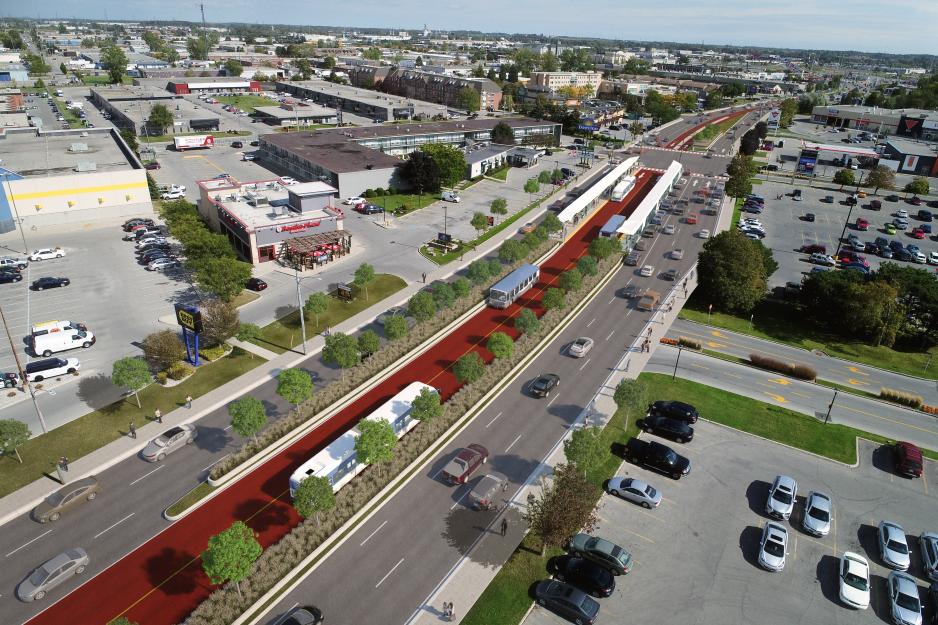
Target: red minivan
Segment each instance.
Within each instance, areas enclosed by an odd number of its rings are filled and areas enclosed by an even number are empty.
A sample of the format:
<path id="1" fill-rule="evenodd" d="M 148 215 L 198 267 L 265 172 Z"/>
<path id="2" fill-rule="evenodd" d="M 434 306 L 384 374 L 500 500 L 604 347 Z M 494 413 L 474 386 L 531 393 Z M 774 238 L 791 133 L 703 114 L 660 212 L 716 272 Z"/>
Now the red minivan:
<path id="1" fill-rule="evenodd" d="M 912 477 L 921 477 L 923 473 L 923 456 L 921 450 L 914 444 L 907 442 L 896 442 L 894 446 L 896 468 L 899 473 Z"/>

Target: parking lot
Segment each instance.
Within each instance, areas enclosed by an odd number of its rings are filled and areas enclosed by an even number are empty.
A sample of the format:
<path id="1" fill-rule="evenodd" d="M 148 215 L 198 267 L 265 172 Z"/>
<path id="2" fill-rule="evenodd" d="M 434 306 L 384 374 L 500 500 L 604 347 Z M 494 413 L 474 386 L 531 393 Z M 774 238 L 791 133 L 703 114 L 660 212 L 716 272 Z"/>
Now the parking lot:
<path id="1" fill-rule="evenodd" d="M 594 533 L 628 549 L 636 560 L 631 574 L 618 578 L 613 596 L 602 600 L 598 623 L 724 623 L 764 625 L 800 623 L 892 623 L 885 589 L 888 572 L 877 552 L 876 527 L 885 517 L 903 527 L 912 552 L 911 575 L 916 578 L 923 602 L 927 585 L 923 576 L 917 537 L 924 531 L 937 531 L 936 500 L 932 486 L 938 478 L 938 465 L 927 461 L 925 478 L 912 480 L 895 476 L 890 455 L 870 443 L 861 440 L 859 467 L 851 468 L 704 421 L 697 422 L 694 442 L 684 446 L 662 441 L 692 461 L 692 473 L 678 481 L 624 462 L 617 474 L 636 477 L 661 490 L 664 499 L 658 509 L 647 510 L 627 501 L 604 494 L 599 509 L 600 525 Z M 787 562 L 782 573 L 769 573 L 758 566 L 757 558 L 768 488 L 779 472 L 795 478 L 799 489 L 795 509 L 790 521 Z M 871 564 L 871 608 L 860 612 L 844 607 L 838 600 L 838 559 L 845 550 L 862 554 Z M 832 530 L 827 537 L 813 538 L 800 529 L 805 497 L 812 489 L 831 495 L 834 505 Z M 566 622 L 537 606 L 526 620 L 527 625 L 557 624 Z"/>
<path id="2" fill-rule="evenodd" d="M 118 358 L 141 353 L 135 344 L 147 334 L 162 327 L 156 318 L 172 313 L 174 302 L 193 294 L 182 272 L 166 273 L 150 272 L 136 262 L 133 243 L 121 240 L 124 233 L 117 224 L 76 232 L 65 229 L 45 229 L 27 234 L 30 249 L 61 246 L 67 255 L 63 258 L 32 262 L 23 272 L 24 279 L 20 282 L 0 285 L 5 316 L 23 364 L 29 359 L 25 343 L 30 324 L 51 320 L 72 320 L 86 324 L 96 337 L 97 343 L 89 348 L 56 353 L 56 357 L 79 358 L 82 372 L 78 378 L 64 378 L 61 383 L 50 381 L 43 383 L 46 390 L 65 384 L 77 384 L 78 397 L 93 407 L 99 407 L 120 397 L 122 391 L 110 385 L 111 363 Z M 14 398 L 0 397 L 0 413 L 5 419 L 14 417 L 31 420 L 36 415 L 21 392 Z M 33 280 L 46 276 L 70 278 L 70 285 L 39 292 L 28 289 Z M 15 371 L 15 363 L 8 341 L 0 342 L 0 371 Z M 9 233 L 0 240 L 0 255 L 9 253 L 9 246 L 19 242 L 18 233 Z M 50 426 L 62 423 L 53 412 L 45 415 Z"/>
<path id="3" fill-rule="evenodd" d="M 889 241 L 897 241 L 904 246 L 915 245 L 927 256 L 933 252 L 938 252 L 938 234 L 926 235 L 925 239 L 914 239 L 911 233 L 913 229 L 924 223 L 915 217 L 919 210 L 938 211 L 925 205 L 913 206 L 900 197 L 897 202 L 884 199 L 892 192 L 881 192 L 875 197 L 860 198 L 858 205 L 852 208 L 845 203 L 852 187 L 843 192 L 822 188 L 795 186 L 770 181 L 754 187 L 754 192 L 765 198 L 765 210 L 760 214 L 743 213 L 743 217 L 755 218 L 762 222 L 766 235 L 762 242 L 772 250 L 780 269 L 768 279 L 771 286 L 782 285 L 789 281 L 800 282 L 804 274 L 810 272 L 813 266 L 808 261 L 809 254 L 799 252 L 802 246 L 816 244 L 825 246 L 827 254 L 834 255 L 842 232 L 845 239 L 854 234 L 863 243 L 871 243 L 878 237 L 884 237 Z M 891 235 L 886 232 L 885 224 L 894 220 L 897 210 L 905 210 L 909 213 L 908 228 Z M 872 270 L 876 270 L 881 262 L 893 262 L 921 267 L 926 265 L 894 259 L 885 260 L 872 251 L 863 253 Z M 863 232 L 856 227 L 858 217 L 869 221 L 869 229 Z M 878 199 L 882 205 L 881 210 L 872 210 L 870 203 Z M 802 200 L 797 202 L 791 194 L 796 189 L 801 190 Z M 814 214 L 814 222 L 807 221 L 805 217 L 809 213 Z M 822 201 L 828 196 L 833 196 L 833 202 Z M 844 226 L 849 217 L 849 225 L 844 233 Z M 933 229 L 938 233 L 938 222 Z M 783 199 L 776 199 L 780 193 Z"/>

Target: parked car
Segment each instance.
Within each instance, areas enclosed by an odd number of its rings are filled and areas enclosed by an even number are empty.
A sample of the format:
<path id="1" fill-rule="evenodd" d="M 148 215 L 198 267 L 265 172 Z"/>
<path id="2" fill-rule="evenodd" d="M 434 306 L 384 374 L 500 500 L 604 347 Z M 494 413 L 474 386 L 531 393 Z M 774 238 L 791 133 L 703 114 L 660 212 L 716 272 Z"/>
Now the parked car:
<path id="1" fill-rule="evenodd" d="M 252 277 L 245 283 L 245 287 L 253 291 L 259 292 L 264 290 L 269 286 L 265 281 L 261 279 L 256 277 Z"/>
<path id="2" fill-rule="evenodd" d="M 803 220 L 807 222 L 815 222 L 815 214 L 813 213 L 807 213 L 803 216 Z"/>
<path id="3" fill-rule="evenodd" d="M 287 176 L 283 176 L 279 179 L 284 186 L 292 186 L 300 183 L 292 177 Z"/>
<path id="4" fill-rule="evenodd" d="M 354 206 L 365 203 L 367 201 L 363 198 L 358 196 L 349 197 L 341 202 L 345 205 L 350 205 Z"/>
<path id="5" fill-rule="evenodd" d="M 872 210 L 877 210 L 875 211 L 881 210 L 882 206 L 882 204 L 880 200 L 872 200 L 869 204 L 869 208 Z"/>
<path id="6" fill-rule="evenodd" d="M 244 147 L 244 145 L 242 141 L 238 140 L 231 142 L 231 147 L 233 148 L 240 149 Z"/>
<path id="7" fill-rule="evenodd" d="M 592 348 L 594 344 L 593 338 L 585 337 L 579 337 L 571 343 L 568 349 L 568 353 L 572 356 L 578 358 L 584 357 Z"/>
<path id="8" fill-rule="evenodd" d="M 626 256 L 624 260 L 624 264 L 628 266 L 637 266 L 641 258 L 640 253 L 636 251 L 632 251 Z"/>
<path id="9" fill-rule="evenodd" d="M 69 278 L 59 277 L 43 277 L 34 281 L 30 287 L 33 291 L 41 291 L 47 289 L 68 286 L 70 282 Z"/>
<path id="10" fill-rule="evenodd" d="M 891 194 L 884 197 L 885 200 L 891 202 L 898 202 L 900 198 L 899 197 L 899 196 L 895 194 Z"/>
<path id="11" fill-rule="evenodd" d="M 160 162 L 156 161 L 150 161 L 143 166 L 147 170 L 157 170 L 161 168 Z"/>
<path id="12" fill-rule="evenodd" d="M 797 492 L 797 483 L 793 478 L 783 475 L 778 475 L 775 479 L 769 490 L 765 510 L 767 515 L 782 520 L 788 520 L 794 508 Z"/>
<path id="13" fill-rule="evenodd" d="M 637 438 L 631 438 L 626 445 L 625 452 L 626 459 L 634 464 L 639 464 L 668 475 L 675 480 L 687 475 L 691 469 L 691 464 L 688 459 L 678 454 L 668 447 L 654 441 L 647 441 Z"/>
<path id="14" fill-rule="evenodd" d="M 914 578 L 907 574 L 895 571 L 891 571 L 887 579 L 887 588 L 892 620 L 897 625 L 921 625 L 923 621 L 922 608 L 917 585 Z"/>
<path id="15" fill-rule="evenodd" d="M 180 266 L 179 261 L 172 257 L 166 257 L 153 260 L 147 265 L 146 269 L 149 271 L 155 271 L 159 272 L 178 267 Z"/>
<path id="16" fill-rule="evenodd" d="M 607 540 L 584 533 L 580 533 L 574 536 L 567 541 L 564 547 L 568 553 L 590 560 L 606 568 L 614 575 L 622 575 L 630 572 L 632 564 L 632 556 L 627 550 Z"/>
<path id="17" fill-rule="evenodd" d="M 819 253 L 812 253 L 809 258 L 809 262 L 823 266 L 831 267 L 836 266 L 836 262 L 833 257 L 825 254 Z"/>
<path id="18" fill-rule="evenodd" d="M 814 244 L 807 244 L 803 245 L 799 248 L 799 252 L 811 254 L 817 253 L 826 255 L 826 245 L 818 244 Z"/>
<path id="19" fill-rule="evenodd" d="M 4 270 L 0 270 L 0 284 L 5 283 L 9 283 L 18 282 L 23 280 L 22 274 L 16 271 L 3 269 Z"/>
<path id="20" fill-rule="evenodd" d="M 662 401 L 658 400 L 649 405 L 648 410 L 648 414 L 654 416 L 664 416 L 679 420 L 689 424 L 696 423 L 699 417 L 699 413 L 695 407 L 687 403 L 676 401 Z"/>
<path id="21" fill-rule="evenodd" d="M 28 260 L 24 258 L 0 257 L 0 270 L 7 269 L 18 271 L 21 271 L 28 266 Z"/>
<path id="22" fill-rule="evenodd" d="M 694 432 L 693 428 L 684 421 L 665 416 L 657 415 L 650 415 L 638 421 L 638 425 L 643 431 L 674 440 L 675 442 L 680 443 L 690 442 L 693 438 Z"/>
<path id="23" fill-rule="evenodd" d="M 172 453 L 185 446 L 193 443 L 197 437 L 197 431 L 194 426 L 188 424 L 185 424 L 171 428 L 150 441 L 142 451 L 141 456 L 146 460 L 150 462 L 158 462 L 163 460 L 168 454 Z"/>
<path id="24" fill-rule="evenodd" d="M 784 568 L 786 561 L 788 538 L 788 531 L 784 526 L 773 522 L 767 522 L 763 528 L 759 549 L 758 562 L 761 567 L 772 572 L 781 572 Z"/>
<path id="25" fill-rule="evenodd" d="M 376 214 L 385 212 L 383 208 L 377 205 L 369 203 L 364 203 L 358 205 L 354 207 L 354 210 L 364 215 Z"/>
<path id="26" fill-rule="evenodd" d="M 482 465 L 486 463 L 489 453 L 485 447 L 477 443 L 473 443 L 464 448 L 460 449 L 452 460 L 445 465 L 441 472 L 443 479 L 452 484 L 464 484 L 472 473 Z"/>
<path id="27" fill-rule="evenodd" d="M 832 515 L 832 500 L 828 495 L 815 491 L 811 491 L 806 500 L 804 514 L 802 521 L 802 526 L 805 531 L 815 536 L 825 536 L 830 532 Z"/>
<path id="28" fill-rule="evenodd" d="M 892 446 L 895 462 L 896 470 L 901 474 L 910 477 L 922 477 L 923 469 L 923 457 L 921 449 L 912 443 L 899 441 Z"/>
<path id="29" fill-rule="evenodd" d="M 161 195 L 161 199 L 166 200 L 174 200 L 186 198 L 184 192 L 178 191 L 169 191 Z"/>
<path id="30" fill-rule="evenodd" d="M 660 492 L 656 489 L 643 481 L 633 478 L 620 477 L 616 476 L 609 479 L 606 485 L 607 492 L 613 495 L 633 502 L 647 509 L 655 508 L 660 505 L 662 497 Z"/>
<path id="31" fill-rule="evenodd" d="M 35 261 L 52 259 L 65 257 L 66 253 L 61 247 L 56 247 L 54 248 L 43 248 L 32 251 L 34 252 L 27 258 L 31 261 Z"/>
<path id="32" fill-rule="evenodd" d="M 889 521 L 880 521 L 877 532 L 879 551 L 883 563 L 890 568 L 903 571 L 908 570 L 910 563 L 910 554 L 904 530 L 899 525 Z"/>
<path id="33" fill-rule="evenodd" d="M 277 625 L 321 625 L 324 621 L 323 613 L 318 608 L 311 606 L 294 607 L 288 614 L 284 621 Z"/>
<path id="34" fill-rule="evenodd" d="M 666 280 L 673 281 L 678 277 L 679 272 L 676 268 L 671 268 L 662 273 L 660 277 Z"/>
<path id="35" fill-rule="evenodd" d="M 587 559 L 568 555 L 563 555 L 555 558 L 552 563 L 553 578 L 559 581 L 568 583 L 595 597 L 609 597 L 615 589 L 615 576 L 606 568 Z"/>
<path id="36" fill-rule="evenodd" d="M 88 501 L 92 501 L 96 498 L 99 491 L 99 482 L 93 475 L 85 478 L 72 482 L 48 496 L 38 505 L 32 511 L 33 518 L 40 523 L 54 522 L 58 520 L 62 514 Z"/>
<path id="37" fill-rule="evenodd" d="M 561 617 L 578 624 L 585 625 L 594 623 L 599 611 L 599 604 L 585 593 L 564 582 L 553 580 L 543 580 L 535 586 L 534 592 L 535 602 Z"/>
<path id="38" fill-rule="evenodd" d="M 541 374 L 530 383 L 528 388 L 529 392 L 532 396 L 545 398 L 549 396 L 550 392 L 555 388 L 559 386 L 560 378 L 555 374 Z"/>
<path id="39" fill-rule="evenodd" d="M 842 603 L 856 609 L 867 609 L 870 604 L 870 575 L 868 562 L 862 555 L 847 551 L 841 557 L 839 571 L 839 597 Z"/>
<path id="40" fill-rule="evenodd" d="M 930 532 L 920 534 L 919 543 L 922 560 L 922 565 L 923 571 L 926 577 L 934 582 L 938 582 L 938 533 Z"/>
<path id="41" fill-rule="evenodd" d="M 73 576 L 84 573 L 90 561 L 86 552 L 80 548 L 74 548 L 59 554 L 47 561 L 35 570 L 16 587 L 16 597 L 25 602 L 37 601 L 43 599 L 48 592 L 65 582 Z"/>

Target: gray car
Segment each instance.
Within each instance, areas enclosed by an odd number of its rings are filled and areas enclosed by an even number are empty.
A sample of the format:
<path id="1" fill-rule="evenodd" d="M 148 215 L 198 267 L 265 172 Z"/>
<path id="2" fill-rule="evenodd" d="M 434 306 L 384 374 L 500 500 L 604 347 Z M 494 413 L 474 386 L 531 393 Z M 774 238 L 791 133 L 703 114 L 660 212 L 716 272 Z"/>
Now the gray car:
<path id="1" fill-rule="evenodd" d="M 786 561 L 788 537 L 788 530 L 783 526 L 777 523 L 767 522 L 763 529 L 760 545 L 758 560 L 760 566 L 767 570 L 774 572 L 781 572 L 784 568 Z"/>
<path id="2" fill-rule="evenodd" d="M 935 582 L 938 582 L 938 533 L 927 532 L 920 535 L 919 541 L 921 552 L 923 568 L 926 577 Z"/>
<path id="3" fill-rule="evenodd" d="M 662 497 L 661 492 L 639 479 L 620 477 L 617 476 L 610 479 L 607 483 L 606 490 L 611 494 L 636 503 L 648 509 L 657 507 L 661 504 Z"/>
<path id="4" fill-rule="evenodd" d="M 889 521 L 881 521 L 878 527 L 878 538 L 879 550 L 882 561 L 889 567 L 896 570 L 907 571 L 910 565 L 910 554 L 904 530 L 898 525 Z"/>
<path id="5" fill-rule="evenodd" d="M 769 491 L 766 506 L 766 514 L 780 520 L 788 520 L 793 510 L 797 493 L 797 483 L 793 478 L 783 475 L 778 475 L 775 479 Z"/>
<path id="6" fill-rule="evenodd" d="M 141 453 L 142 457 L 149 462 L 155 462 L 162 461 L 166 455 L 194 442 L 197 436 L 197 432 L 192 425 L 185 424 L 172 428 L 150 441 Z"/>
<path id="7" fill-rule="evenodd" d="M 280 625 L 320 625 L 324 620 L 322 612 L 317 608 L 313 606 L 305 606 L 295 608 L 289 613 L 287 617 Z"/>
<path id="8" fill-rule="evenodd" d="M 887 579 L 887 584 L 892 620 L 897 625 L 922 625 L 923 620 L 922 613 L 922 607 L 917 586 L 914 579 L 907 574 L 895 571 L 891 571 Z"/>
<path id="9" fill-rule="evenodd" d="M 805 531 L 815 536 L 826 536 L 829 532 L 831 527 L 832 511 L 832 502 L 829 496 L 819 492 L 811 491 L 807 497 L 802 525 Z"/>
<path id="10" fill-rule="evenodd" d="M 91 476 L 71 483 L 51 494 L 33 510 L 33 518 L 41 523 L 57 521 L 64 512 L 78 506 L 87 501 L 95 500 L 99 490 L 99 482 L 95 477 Z"/>
<path id="11" fill-rule="evenodd" d="M 74 548 L 55 556 L 33 571 L 28 578 L 22 581 L 16 589 L 17 598 L 25 602 L 30 602 L 43 599 L 47 593 L 75 575 L 81 574 L 85 571 L 90 560 L 86 552 L 80 548 Z"/>

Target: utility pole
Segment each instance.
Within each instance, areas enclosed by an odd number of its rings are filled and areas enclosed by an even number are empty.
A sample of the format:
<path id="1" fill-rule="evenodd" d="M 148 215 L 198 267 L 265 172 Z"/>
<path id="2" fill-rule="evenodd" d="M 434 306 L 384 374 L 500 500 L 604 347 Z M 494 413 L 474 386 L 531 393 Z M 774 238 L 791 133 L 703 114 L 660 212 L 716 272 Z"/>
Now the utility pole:
<path id="1" fill-rule="evenodd" d="M 17 352 L 11 337 L 2 307 L 0 307 L 0 316 L 14 357 L 18 372 L 24 388 L 30 393 L 42 430 L 43 434 L 47 433 L 48 431 L 44 418 L 37 401 L 34 391 L 30 385 L 22 366 Z"/>

